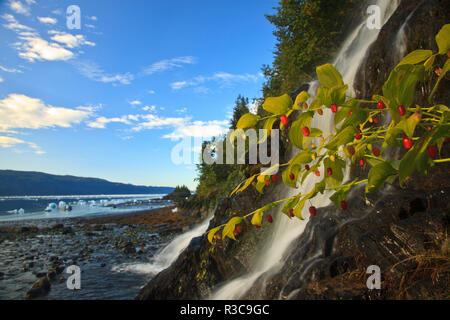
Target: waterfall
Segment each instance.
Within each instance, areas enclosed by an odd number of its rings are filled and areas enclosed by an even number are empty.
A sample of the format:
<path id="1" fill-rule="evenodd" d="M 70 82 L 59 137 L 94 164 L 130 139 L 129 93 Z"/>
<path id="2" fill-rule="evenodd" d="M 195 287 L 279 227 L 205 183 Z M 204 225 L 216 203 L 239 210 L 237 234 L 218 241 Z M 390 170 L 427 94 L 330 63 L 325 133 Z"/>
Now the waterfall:
<path id="1" fill-rule="evenodd" d="M 290 219 L 280 211 L 276 214 L 272 232 L 260 249 L 258 256 L 250 273 L 221 285 L 213 292 L 210 298 L 215 299 L 238 299 L 244 296 L 253 285 L 258 278 L 270 279 L 283 265 L 286 254 L 291 244 L 303 231 L 308 220 Z M 369 30 L 364 20 L 352 31 L 344 42 L 333 64 L 342 73 L 345 84 L 349 84 L 348 95 L 354 95 L 353 84 L 358 69 L 364 58 L 369 47 L 377 38 L 380 30 L 376 29 Z M 296 191 L 281 185 L 278 191 L 280 198 L 309 192 L 319 180 L 315 175 L 310 175 Z M 334 117 L 330 109 L 326 109 L 322 116 L 315 114 L 311 124 L 312 127 L 319 128 L 324 132 L 332 132 L 334 127 L 333 122 Z M 398 6 L 399 1 L 383 0 L 373 1 L 380 7 L 383 25 L 387 22 Z M 317 207 L 323 207 L 331 204 L 329 199 L 330 193 L 318 194 L 310 203 Z M 319 82 L 315 81 L 310 84 L 309 94 L 315 96 Z M 305 217 L 309 216 L 307 204 L 301 215 Z M 299 150 L 294 150 L 292 156 Z M 321 172 L 321 177 L 325 173 Z M 344 175 L 348 177 L 348 172 Z"/>
<path id="2" fill-rule="evenodd" d="M 406 36 L 405 29 L 409 22 L 409 21 L 416 11 L 422 4 L 424 2 L 422 2 L 410 13 L 400 28 L 396 35 L 394 45 L 395 51 L 394 56 L 396 60 L 395 59 L 395 64 L 399 63 L 403 58 L 405 55 L 407 48 L 407 40 Z"/>
<path id="3" fill-rule="evenodd" d="M 176 237 L 165 247 L 153 257 L 149 263 L 141 263 L 123 264 L 112 268 L 112 271 L 119 272 L 131 272 L 149 274 L 155 275 L 167 268 L 176 260 L 181 253 L 189 244 L 192 239 L 205 233 L 213 216 L 211 216 L 190 230 Z"/>

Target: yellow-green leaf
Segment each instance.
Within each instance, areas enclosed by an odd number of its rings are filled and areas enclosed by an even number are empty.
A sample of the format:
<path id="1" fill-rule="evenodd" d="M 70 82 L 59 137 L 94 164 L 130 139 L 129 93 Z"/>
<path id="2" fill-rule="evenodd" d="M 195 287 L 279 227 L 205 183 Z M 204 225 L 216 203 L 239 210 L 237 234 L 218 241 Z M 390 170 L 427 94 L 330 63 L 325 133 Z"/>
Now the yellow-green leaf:
<path id="1" fill-rule="evenodd" d="M 239 120 L 236 126 L 237 129 L 241 129 L 254 128 L 260 119 L 259 116 L 249 113 L 245 114 L 239 119 Z"/>
<path id="2" fill-rule="evenodd" d="M 285 114 L 292 106 L 292 100 L 289 95 L 285 94 L 284 95 L 277 97 L 270 97 L 266 99 L 263 105 L 263 109 L 273 114 L 280 115 Z"/>
<path id="3" fill-rule="evenodd" d="M 404 58 L 402 60 L 398 65 L 411 64 L 417 64 L 422 62 L 428 59 L 433 54 L 431 50 L 416 50 L 410 53 Z"/>
<path id="4" fill-rule="evenodd" d="M 445 24 L 436 36 L 436 42 L 438 46 L 439 50 L 439 54 L 447 54 L 447 53 L 450 49 L 450 24 Z"/>
<path id="5" fill-rule="evenodd" d="M 235 226 L 243 221 L 243 218 L 241 217 L 232 217 L 225 226 L 222 233 L 222 238 L 225 239 L 225 237 L 228 237 L 234 240 L 236 240 L 234 235 L 233 232 L 235 230 Z"/>
<path id="6" fill-rule="evenodd" d="M 344 83 L 341 75 L 339 72 L 333 65 L 329 64 L 324 64 L 324 65 L 317 67 L 316 70 L 318 77 L 319 80 L 322 85 L 328 88 L 336 87 L 340 87 L 344 86 Z"/>
<path id="7" fill-rule="evenodd" d="M 303 110 L 302 104 L 308 100 L 310 96 L 309 95 L 306 91 L 301 91 L 297 96 L 295 100 L 293 108 L 297 110 Z"/>
<path id="8" fill-rule="evenodd" d="M 219 226 L 220 227 L 216 227 L 212 229 L 208 232 L 208 240 L 212 245 L 213 243 L 213 239 L 215 235 L 217 232 L 218 231 L 219 231 L 221 227 Z"/>
<path id="9" fill-rule="evenodd" d="M 262 220 L 264 212 L 262 210 L 258 210 L 253 216 L 251 221 L 252 225 L 262 226 Z"/>

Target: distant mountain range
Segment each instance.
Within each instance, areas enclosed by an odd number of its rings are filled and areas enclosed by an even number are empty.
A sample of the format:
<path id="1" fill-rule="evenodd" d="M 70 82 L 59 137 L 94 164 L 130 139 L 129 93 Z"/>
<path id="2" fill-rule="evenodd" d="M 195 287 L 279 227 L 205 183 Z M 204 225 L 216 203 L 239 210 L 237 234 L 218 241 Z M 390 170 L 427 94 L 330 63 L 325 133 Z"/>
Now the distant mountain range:
<path id="1" fill-rule="evenodd" d="M 8 170 L 0 170 L 0 196 L 29 196 L 52 195 L 87 195 L 110 194 L 166 194 L 171 192 L 175 189 L 171 187 L 139 186 L 128 184 L 111 182 L 103 179 L 95 178 L 88 178 L 65 175 L 66 176 L 48 174 L 39 172 L 32 172 Z"/>

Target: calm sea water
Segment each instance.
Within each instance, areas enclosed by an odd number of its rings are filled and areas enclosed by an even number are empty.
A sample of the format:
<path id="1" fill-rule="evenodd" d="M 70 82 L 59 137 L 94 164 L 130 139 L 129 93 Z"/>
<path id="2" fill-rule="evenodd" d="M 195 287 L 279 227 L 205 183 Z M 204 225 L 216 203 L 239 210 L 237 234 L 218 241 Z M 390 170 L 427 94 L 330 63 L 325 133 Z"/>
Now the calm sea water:
<path id="1" fill-rule="evenodd" d="M 165 194 L 149 194 L 147 195 L 91 195 L 46 196 L 14 197 L 0 197 L 0 221 L 13 221 L 31 219 L 66 218 L 99 215 L 106 215 L 122 213 L 159 208 L 167 205 L 167 201 L 160 200 Z"/>

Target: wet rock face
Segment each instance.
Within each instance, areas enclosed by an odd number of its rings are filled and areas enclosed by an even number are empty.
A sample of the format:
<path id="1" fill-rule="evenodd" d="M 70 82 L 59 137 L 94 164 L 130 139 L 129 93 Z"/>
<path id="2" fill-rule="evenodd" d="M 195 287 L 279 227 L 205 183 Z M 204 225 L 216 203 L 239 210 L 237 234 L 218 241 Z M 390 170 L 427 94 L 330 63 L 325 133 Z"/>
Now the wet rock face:
<path id="1" fill-rule="evenodd" d="M 384 83 L 388 78 L 391 71 L 400 61 L 399 51 L 401 44 L 398 39 L 399 35 L 403 30 L 405 38 L 404 47 L 404 55 L 416 49 L 429 49 L 437 53 L 437 48 L 435 36 L 439 31 L 448 21 L 448 8 L 450 8 L 450 0 L 427 0 L 423 1 L 413 0 L 402 0 L 397 9 L 390 19 L 380 31 L 378 38 L 369 49 L 365 61 L 360 67 L 355 80 L 354 85 L 357 96 L 370 98 L 374 94 L 382 94 L 382 87 Z M 450 97 L 448 90 L 449 81 L 444 79 L 435 97 L 435 101 L 448 102 Z M 431 84 L 427 83 L 422 85 L 425 92 L 431 92 L 430 88 Z M 439 58 L 437 62 L 442 64 L 446 61 Z M 433 77 L 432 82 L 434 83 L 438 77 Z M 425 98 L 418 103 L 426 103 Z M 407 23 L 403 25 L 407 19 Z M 416 97 L 420 100 L 421 97 Z"/>

